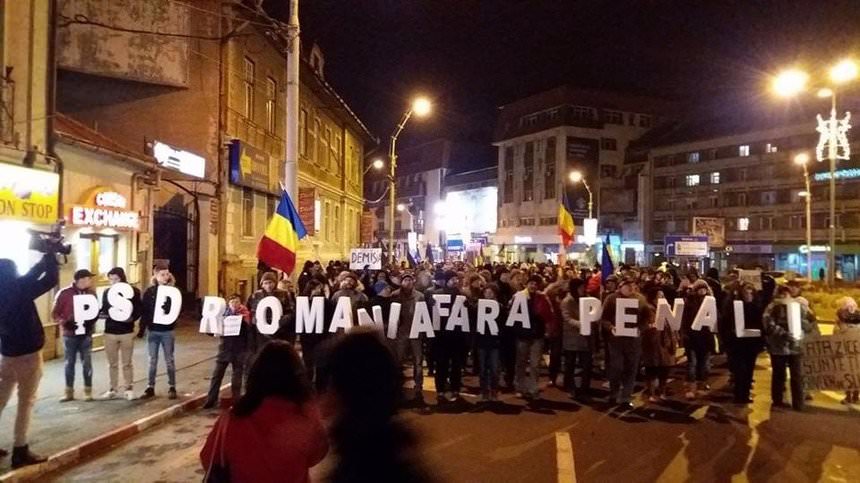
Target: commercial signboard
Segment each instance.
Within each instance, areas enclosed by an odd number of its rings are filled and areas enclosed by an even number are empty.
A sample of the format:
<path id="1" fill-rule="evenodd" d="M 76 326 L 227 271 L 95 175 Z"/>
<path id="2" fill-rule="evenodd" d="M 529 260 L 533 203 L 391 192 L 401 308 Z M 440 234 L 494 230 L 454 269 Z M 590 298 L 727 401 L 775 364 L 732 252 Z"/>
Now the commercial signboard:
<path id="1" fill-rule="evenodd" d="M 59 175 L 53 172 L 0 163 L 0 219 L 27 221 L 40 224 L 52 224 L 57 222 L 59 217 L 58 204 Z"/>
<path id="2" fill-rule="evenodd" d="M 692 233 L 695 235 L 707 235 L 708 241 L 710 247 L 720 248 L 725 246 L 725 219 L 712 217 L 693 217 L 693 228 Z"/>
<path id="3" fill-rule="evenodd" d="M 154 141 L 152 145 L 153 155 L 158 163 L 166 168 L 199 178 L 204 178 L 206 165 L 205 158 L 191 152 L 179 149 L 159 141 Z"/>
<path id="4" fill-rule="evenodd" d="M 582 224 L 582 220 L 588 217 L 588 204 L 589 196 L 584 183 L 589 183 L 591 189 L 596 190 L 597 186 L 600 146 L 599 139 L 586 138 L 571 136 L 566 136 L 565 159 L 566 168 L 561 172 L 568 173 L 575 170 L 581 172 L 585 182 L 573 183 L 564 182 L 563 186 L 574 209 L 572 214 L 576 224 Z M 594 191 L 593 195 L 593 213 L 599 213 L 597 205 L 598 193 Z"/>
<path id="5" fill-rule="evenodd" d="M 705 235 L 668 235 L 664 238 L 666 249 L 666 253 L 667 257 L 678 256 L 701 257 L 707 257 L 709 253 L 708 244 L 708 237 Z"/>
<path id="6" fill-rule="evenodd" d="M 373 270 L 382 270 L 382 248 L 353 248 L 350 252 L 350 270 L 362 270 L 366 266 Z"/>
<path id="7" fill-rule="evenodd" d="M 272 175 L 272 167 L 271 158 L 267 153 L 252 146 L 238 139 L 234 139 L 229 146 L 229 166 L 230 182 L 237 185 L 251 188 L 260 191 L 279 195 L 280 190 L 277 181 Z"/>
<path id="8" fill-rule="evenodd" d="M 72 205 L 70 212 L 70 224 L 74 226 L 87 226 L 97 228 L 112 228 L 120 230 L 131 230 L 135 231 L 140 229 L 140 220 L 139 213 L 128 209 L 128 203 L 124 196 L 107 188 L 95 188 L 85 195 L 80 204 Z"/>
<path id="9" fill-rule="evenodd" d="M 309 236 L 314 236 L 316 227 L 315 219 L 316 197 L 316 192 L 315 188 L 304 188 L 300 187 L 298 195 L 298 206 L 299 216 L 303 223 Z"/>

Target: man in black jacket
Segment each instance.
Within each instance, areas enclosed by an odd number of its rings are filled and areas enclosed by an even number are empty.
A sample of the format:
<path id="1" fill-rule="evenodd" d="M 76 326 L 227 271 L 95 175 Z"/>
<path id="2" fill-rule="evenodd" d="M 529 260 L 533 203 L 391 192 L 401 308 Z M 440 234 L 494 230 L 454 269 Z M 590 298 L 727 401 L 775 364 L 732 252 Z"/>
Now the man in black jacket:
<path id="1" fill-rule="evenodd" d="M 132 285 L 133 294 L 131 299 L 132 311 L 129 317 L 124 320 L 116 320 L 110 316 L 110 305 L 108 301 L 108 290 L 104 291 L 102 297 L 102 311 L 105 316 L 104 346 L 109 366 L 110 389 L 99 398 L 104 400 L 115 399 L 118 395 L 118 383 L 119 361 L 122 360 L 124 388 L 124 397 L 128 400 L 134 400 L 133 383 L 133 365 L 134 329 L 135 321 L 140 318 L 141 310 L 141 298 L 140 291 Z M 124 270 L 120 267 L 115 267 L 106 274 L 112 286 L 120 283 L 127 283 L 127 278 Z"/>
<path id="2" fill-rule="evenodd" d="M 57 284 L 59 276 L 55 254 L 46 254 L 26 275 L 19 277 L 15 263 L 7 259 L 0 259 L 0 355 L 0 412 L 4 408 L 16 386 L 18 391 L 18 402 L 14 433 L 14 444 L 12 462 L 14 468 L 44 462 L 45 458 L 39 457 L 28 450 L 27 435 L 31 414 L 42 373 L 42 359 L 41 352 L 45 339 L 44 330 L 34 300 L 44 294 Z M 8 454 L 5 450 L 0 449 L 0 458 Z"/>
<path id="3" fill-rule="evenodd" d="M 167 371 L 169 388 L 168 393 L 168 399 L 177 399 L 175 359 L 174 360 L 175 337 L 174 330 L 176 323 L 166 325 L 153 323 L 156 312 L 162 309 L 166 314 L 170 309 L 171 302 L 168 298 L 161 307 L 156 307 L 158 287 L 162 285 L 173 285 L 176 281 L 167 266 L 159 266 L 154 267 L 153 284 L 143 293 L 142 302 L 141 322 L 138 335 L 141 339 L 148 330 L 147 342 L 149 361 L 148 386 L 139 399 L 150 399 L 156 396 L 154 389 L 156 380 L 159 346 L 163 350 Z"/>

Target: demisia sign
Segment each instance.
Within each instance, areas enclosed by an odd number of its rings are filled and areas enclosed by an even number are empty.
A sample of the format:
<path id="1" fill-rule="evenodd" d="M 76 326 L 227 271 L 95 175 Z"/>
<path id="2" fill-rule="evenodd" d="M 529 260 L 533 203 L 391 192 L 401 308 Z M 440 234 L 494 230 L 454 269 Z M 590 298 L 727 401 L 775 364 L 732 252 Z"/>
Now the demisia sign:
<path id="1" fill-rule="evenodd" d="M 415 339 L 424 336 L 432 339 L 441 330 L 470 332 L 471 325 L 466 307 L 466 296 L 434 293 L 432 311 L 426 302 L 416 302 L 409 337 Z M 240 335 L 241 316 L 224 316 L 226 301 L 222 297 L 206 296 L 203 301 L 199 332 L 227 336 Z M 325 328 L 324 311 L 324 297 L 297 296 L 295 330 L 297 334 L 313 333 L 322 334 Z M 170 325 L 177 320 L 182 302 L 181 292 L 173 286 L 159 286 L 156 295 L 153 324 Z M 639 300 L 632 298 L 617 298 L 614 319 L 614 336 L 638 338 L 637 315 Z M 255 324 L 261 334 L 272 335 L 278 330 L 283 308 L 280 300 L 273 296 L 266 296 L 258 303 L 255 314 Z M 125 283 L 118 283 L 108 288 L 107 295 L 110 317 L 116 321 L 130 318 L 132 307 L 130 300 L 133 293 L 131 286 Z M 500 303 L 491 299 L 478 299 L 475 327 L 479 334 L 499 335 Z M 671 307 L 665 299 L 658 300 L 655 318 L 656 327 L 661 331 L 667 324 L 674 330 L 680 330 L 685 303 L 679 297 Z M 84 333 L 84 322 L 99 317 L 99 302 L 94 294 L 82 294 L 73 296 L 75 322 L 80 333 Z M 598 298 L 584 297 L 578 300 L 582 335 L 591 335 L 593 323 L 602 319 L 602 304 Z M 337 302 L 328 331 L 332 333 L 351 330 L 355 325 L 350 297 L 340 297 Z M 692 324 L 692 330 L 700 331 L 707 326 L 714 334 L 717 329 L 717 305 L 714 296 L 705 296 Z M 508 317 L 504 322 L 506 327 L 531 328 L 527 305 L 528 297 L 523 291 L 514 296 Z M 371 306 L 369 314 L 366 308 L 357 309 L 357 326 L 373 326 L 384 332 L 385 324 L 381 306 Z M 754 329 L 745 329 L 743 301 L 734 301 L 733 306 L 736 336 L 741 338 L 761 336 L 761 331 Z M 802 337 L 800 303 L 790 301 L 788 309 L 789 332 L 798 340 Z M 391 339 L 397 338 L 401 304 L 395 302 L 391 304 L 386 335 Z M 161 309 L 169 298 L 171 302 L 169 313 Z M 448 317 L 445 327 L 441 327 L 441 317 Z"/>

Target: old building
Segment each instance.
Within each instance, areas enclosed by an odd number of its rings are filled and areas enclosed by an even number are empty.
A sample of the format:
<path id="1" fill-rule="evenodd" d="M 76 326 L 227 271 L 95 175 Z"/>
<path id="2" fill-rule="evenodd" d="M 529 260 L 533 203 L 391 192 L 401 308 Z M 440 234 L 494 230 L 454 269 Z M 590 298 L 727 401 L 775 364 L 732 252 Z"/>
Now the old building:
<path id="1" fill-rule="evenodd" d="M 612 244 L 625 251 L 643 252 L 642 234 L 637 227 L 637 172 L 623 162 L 628 144 L 664 121 L 673 107 L 664 101 L 603 91 L 579 89 L 563 86 L 516 101 L 501 107 L 493 142 L 498 147 L 499 229 L 493 240 L 506 260 L 518 261 L 556 259 L 560 241 L 557 228 L 557 215 L 563 189 L 567 191 L 575 210 L 574 217 L 579 237 L 582 233 L 582 220 L 589 216 L 589 195 L 583 183 L 570 183 L 568 176 L 571 171 L 579 171 L 590 188 L 593 205 L 592 216 L 599 219 L 599 232 L 612 234 Z M 573 248 L 573 259 L 586 249 L 585 244 L 577 243 Z"/>
<path id="2" fill-rule="evenodd" d="M 256 284 L 256 245 L 277 202 L 283 177 L 285 116 L 285 42 L 269 18 L 224 0 L 202 0 L 191 3 L 162 0 L 139 2 L 139 8 L 124 8 L 122 3 L 106 2 L 95 7 L 84 0 L 61 0 L 58 14 L 58 98 L 62 111 L 89 128 L 144 157 L 153 157 L 163 170 L 153 196 L 152 261 L 168 262 L 180 288 L 192 296 L 233 292 L 249 294 Z M 361 164 L 366 146 L 374 142 L 368 130 L 324 79 L 323 56 L 317 47 L 302 49 L 299 180 L 300 196 L 294 202 L 300 208 L 310 235 L 300 246 L 299 260 L 344 258 L 350 246 L 358 243 L 363 190 Z"/>
<path id="3" fill-rule="evenodd" d="M 829 169 L 826 163 L 815 162 L 815 147 L 818 141 L 813 112 L 788 119 L 747 118 L 736 116 L 712 120 L 680 123 L 650 141 L 649 158 L 652 185 L 649 215 L 644 224 L 650 253 L 665 256 L 665 237 L 671 235 L 710 234 L 709 261 L 722 270 L 737 266 L 748 268 L 759 266 L 773 270 L 789 270 L 807 275 L 807 250 L 813 251 L 812 275 L 817 281 L 820 269 L 826 268 L 829 218 Z M 848 280 L 856 280 L 860 234 L 860 172 L 856 155 L 850 161 L 839 161 L 836 184 L 837 274 Z M 792 161 L 799 152 L 811 155 L 810 171 L 812 198 L 812 247 L 806 244 L 805 187 L 803 169 Z"/>

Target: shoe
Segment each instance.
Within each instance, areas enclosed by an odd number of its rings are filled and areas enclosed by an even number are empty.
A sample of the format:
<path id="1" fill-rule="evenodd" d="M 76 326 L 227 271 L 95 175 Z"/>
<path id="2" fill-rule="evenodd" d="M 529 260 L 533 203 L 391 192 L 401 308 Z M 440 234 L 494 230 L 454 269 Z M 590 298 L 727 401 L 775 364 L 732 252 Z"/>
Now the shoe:
<path id="1" fill-rule="evenodd" d="M 84 390 L 84 401 L 93 401 L 92 388 L 93 387 L 85 387 Z"/>
<path id="2" fill-rule="evenodd" d="M 781 402 L 773 402 L 772 404 L 772 408 L 783 409 L 789 408 L 790 407 L 787 403 Z"/>
<path id="3" fill-rule="evenodd" d="M 135 399 L 134 393 L 133 390 L 129 390 L 131 389 L 124 391 L 124 396 L 126 400 L 131 401 Z"/>
<path id="4" fill-rule="evenodd" d="M 42 463 L 48 460 L 29 451 L 29 447 L 27 445 L 13 448 L 12 460 L 11 464 L 13 469 L 16 469 L 25 466 Z"/>
<path id="5" fill-rule="evenodd" d="M 616 408 L 617 410 L 622 411 L 629 411 L 635 409 L 635 406 L 630 402 L 623 402 L 625 403 L 620 403 Z"/>
<path id="6" fill-rule="evenodd" d="M 170 387 L 168 393 L 168 399 L 173 400 L 174 400 L 178 399 L 178 395 L 175 387 Z"/>
<path id="7" fill-rule="evenodd" d="M 64 397 L 60 399 L 60 403 L 70 402 L 75 400 L 74 395 L 74 389 L 72 388 L 68 388 L 68 386 L 65 390 Z"/>
<path id="8" fill-rule="evenodd" d="M 151 399 L 155 397 L 154 388 L 152 387 L 147 387 L 147 388 L 144 392 L 138 399 L 145 400 Z"/>
<path id="9" fill-rule="evenodd" d="M 117 393 L 115 390 L 111 389 L 100 395 L 98 399 L 101 400 L 112 400 L 117 398 Z"/>

